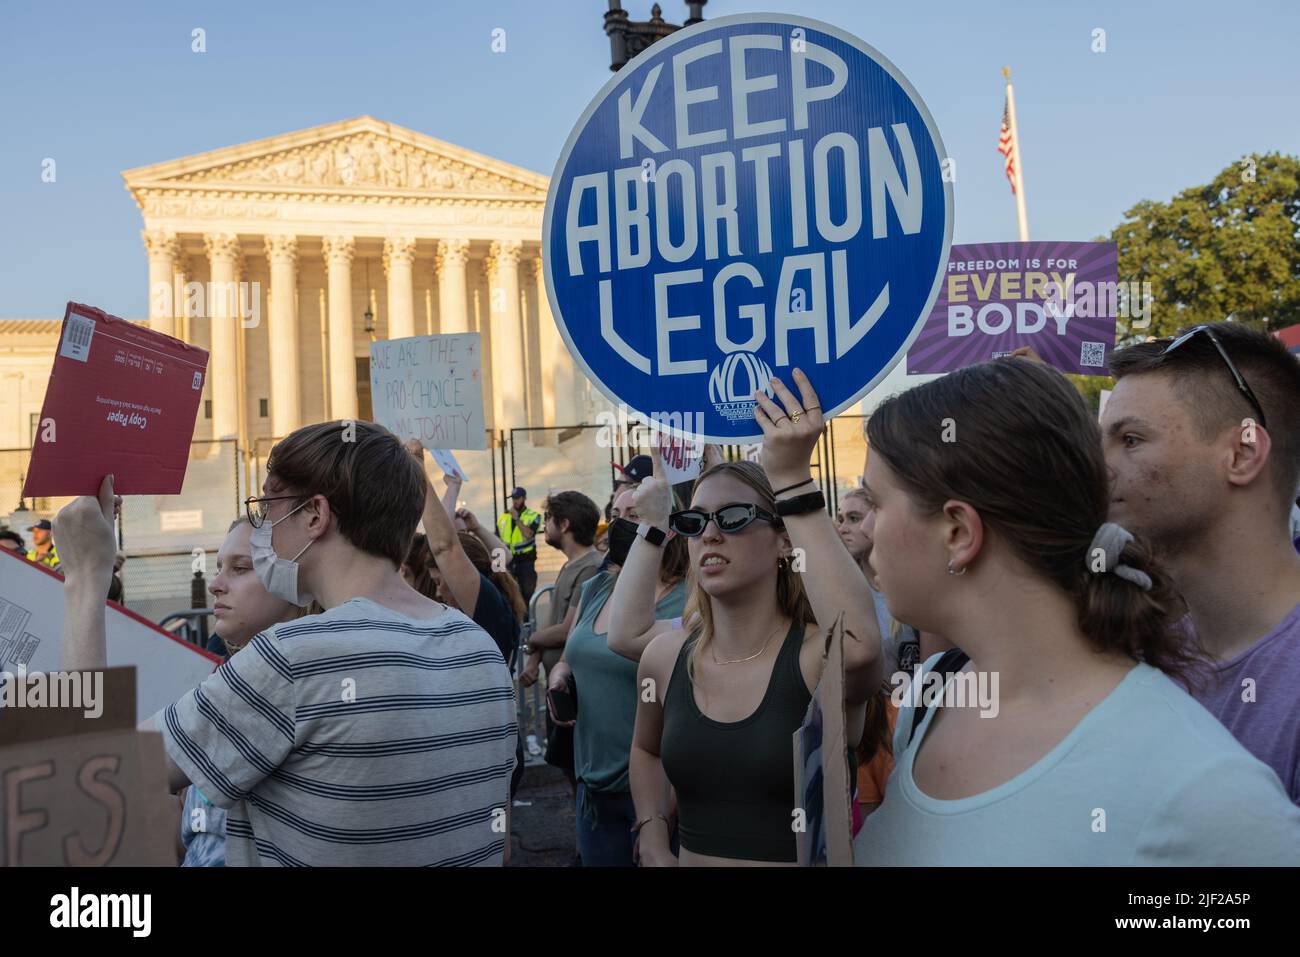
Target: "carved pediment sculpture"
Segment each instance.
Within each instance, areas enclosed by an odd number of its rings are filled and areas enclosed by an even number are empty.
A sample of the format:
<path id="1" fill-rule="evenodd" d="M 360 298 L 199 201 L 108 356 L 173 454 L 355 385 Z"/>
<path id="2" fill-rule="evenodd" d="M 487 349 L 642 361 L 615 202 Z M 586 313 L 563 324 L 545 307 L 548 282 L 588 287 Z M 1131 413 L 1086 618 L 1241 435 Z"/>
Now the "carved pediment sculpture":
<path id="1" fill-rule="evenodd" d="M 238 183 L 252 185 L 280 185 L 304 187 L 370 188 L 457 192 L 535 193 L 534 187 L 371 132 L 360 132 L 355 134 L 222 165 L 178 176 L 174 181 L 188 183 Z"/>

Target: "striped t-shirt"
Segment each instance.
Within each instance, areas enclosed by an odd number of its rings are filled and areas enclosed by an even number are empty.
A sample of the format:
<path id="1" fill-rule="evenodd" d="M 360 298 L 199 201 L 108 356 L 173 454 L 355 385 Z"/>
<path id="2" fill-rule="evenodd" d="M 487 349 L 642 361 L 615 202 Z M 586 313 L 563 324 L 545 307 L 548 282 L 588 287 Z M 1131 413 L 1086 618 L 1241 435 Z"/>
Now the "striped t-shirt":
<path id="1" fill-rule="evenodd" d="M 215 805 L 227 808 L 227 865 L 343 865 L 368 866 L 500 865 L 504 849 L 508 786 L 515 760 L 516 724 L 512 682 L 496 644 L 481 628 L 455 609 L 432 620 L 410 619 L 364 598 L 354 598 L 320 615 L 280 624 L 259 635 L 199 686 L 154 718 L 170 757 Z"/>

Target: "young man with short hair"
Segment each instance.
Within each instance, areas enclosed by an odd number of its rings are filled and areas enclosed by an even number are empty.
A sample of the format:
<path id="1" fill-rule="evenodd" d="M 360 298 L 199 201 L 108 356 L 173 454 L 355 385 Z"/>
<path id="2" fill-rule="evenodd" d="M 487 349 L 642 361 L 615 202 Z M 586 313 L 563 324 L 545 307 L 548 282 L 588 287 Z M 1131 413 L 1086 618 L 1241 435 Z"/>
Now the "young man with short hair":
<path id="1" fill-rule="evenodd" d="M 567 561 L 558 574 L 550 606 L 550 614 L 546 625 L 529 637 L 530 654 L 521 679 L 526 686 L 537 680 L 539 664 L 544 664 L 548 672 L 559 659 L 576 611 L 576 600 L 584 583 L 595 574 L 604 557 L 593 546 L 600 515 L 599 509 L 591 499 L 578 491 L 562 491 L 549 496 L 545 504 L 544 538 L 548 545 L 563 552 Z"/>
<path id="2" fill-rule="evenodd" d="M 562 551 L 567 559 L 557 577 L 546 624 L 528 638 L 529 656 L 520 677 L 521 686 L 528 687 L 538 680 L 540 666 L 544 665 L 548 675 L 561 659 L 568 636 L 576 619 L 582 587 L 600 568 L 605 556 L 593 547 L 601 512 L 591 499 L 578 491 L 563 491 L 549 496 L 544 506 L 545 513 L 544 534 L 547 544 Z M 577 788 L 574 773 L 574 736 L 572 726 L 558 726 L 553 723 L 548 708 L 545 714 L 547 742 L 545 761 L 562 770 L 572 787 Z"/>
<path id="3" fill-rule="evenodd" d="M 172 789 L 194 782 L 216 804 L 229 809 L 227 859 L 230 865 L 500 865 L 508 840 L 508 784 L 515 761 L 516 722 L 512 683 L 493 639 L 465 616 L 409 588 L 399 571 L 424 507 L 427 483 L 423 470 L 392 433 L 369 422 L 323 423 L 299 429 L 272 448 L 262 495 L 247 501 L 253 569 L 269 592 L 301 606 L 316 598 L 325 613 L 277 625 L 255 637 L 202 684 L 151 720 L 164 737 Z M 109 476 L 96 499 L 76 499 L 56 519 L 72 559 L 66 574 L 64 668 L 104 667 L 103 597 L 112 568 L 112 484 Z"/>
<path id="4" fill-rule="evenodd" d="M 1300 361 L 1272 336 L 1228 321 L 1197 327 L 1176 338 L 1138 344 L 1111 354 L 1110 368 L 1117 381 L 1100 422 L 1107 463 L 1112 472 L 1110 519 L 1148 537 L 1182 594 L 1188 609 L 1187 623 L 1213 662 L 1204 686 L 1192 692 L 1253 754 L 1276 770 L 1293 801 L 1300 801 L 1300 560 L 1291 540 L 1289 516 L 1300 476 Z"/>

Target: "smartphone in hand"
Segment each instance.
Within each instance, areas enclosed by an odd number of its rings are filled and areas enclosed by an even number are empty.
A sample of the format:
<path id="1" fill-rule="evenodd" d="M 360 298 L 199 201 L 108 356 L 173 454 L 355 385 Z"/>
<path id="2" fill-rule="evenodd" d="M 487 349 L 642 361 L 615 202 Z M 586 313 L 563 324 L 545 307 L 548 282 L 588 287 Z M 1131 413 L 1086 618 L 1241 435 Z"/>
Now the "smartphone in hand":
<path id="1" fill-rule="evenodd" d="M 564 690 L 548 690 L 548 700 L 550 704 L 553 720 L 565 722 L 575 721 L 577 717 L 577 701 L 576 684 L 571 673 L 567 678 Z"/>

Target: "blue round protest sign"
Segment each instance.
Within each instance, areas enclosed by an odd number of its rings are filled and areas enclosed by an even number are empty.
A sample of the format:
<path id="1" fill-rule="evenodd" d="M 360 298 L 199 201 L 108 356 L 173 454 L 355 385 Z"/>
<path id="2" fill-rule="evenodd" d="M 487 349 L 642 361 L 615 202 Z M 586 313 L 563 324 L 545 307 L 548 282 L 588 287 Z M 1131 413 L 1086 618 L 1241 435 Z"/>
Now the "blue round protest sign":
<path id="1" fill-rule="evenodd" d="M 794 366 L 809 374 L 827 417 L 848 408 L 889 372 L 919 333 L 940 290 L 952 235 L 953 193 L 942 168 L 946 154 L 930 112 L 906 78 L 880 53 L 842 30 L 804 18 L 764 14 L 725 17 L 678 31 L 644 51 L 607 83 L 584 112 L 565 144 L 551 180 L 543 229 L 545 279 L 555 320 L 575 361 L 608 398 L 671 432 L 729 444 L 759 439 L 752 395 L 775 374 L 789 384 Z"/>

